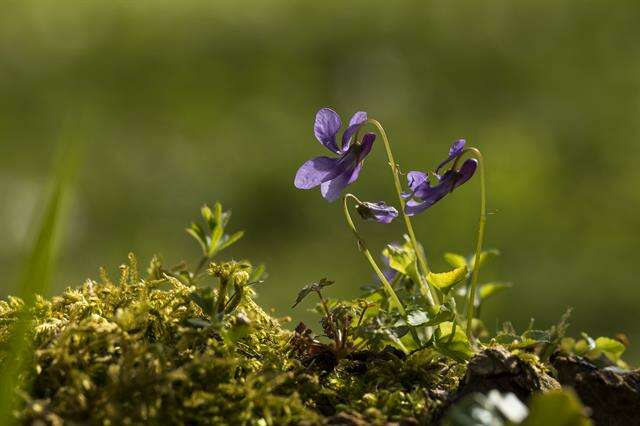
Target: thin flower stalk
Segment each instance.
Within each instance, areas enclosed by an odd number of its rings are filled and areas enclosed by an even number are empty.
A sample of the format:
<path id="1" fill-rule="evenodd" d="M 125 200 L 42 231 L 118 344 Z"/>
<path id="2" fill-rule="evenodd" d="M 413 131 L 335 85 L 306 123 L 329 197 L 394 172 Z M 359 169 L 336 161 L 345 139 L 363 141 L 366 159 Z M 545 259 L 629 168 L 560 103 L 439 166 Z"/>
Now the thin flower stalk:
<path id="1" fill-rule="evenodd" d="M 467 321 L 466 334 L 470 340 L 472 336 L 472 325 L 474 316 L 476 291 L 477 287 L 480 265 L 480 259 L 483 245 L 486 220 L 486 198 L 485 167 L 483 156 L 479 150 L 473 146 L 464 150 L 459 158 L 467 152 L 472 153 L 474 157 L 478 160 L 480 172 L 480 193 L 481 197 L 479 222 L 473 267 L 469 292 L 467 311 Z"/>
<path id="2" fill-rule="evenodd" d="M 382 284 L 390 300 L 391 306 L 395 306 L 403 317 L 406 317 L 407 313 L 402 303 L 395 292 L 392 286 L 382 271 L 377 264 L 370 252 L 364 240 L 357 229 L 349 211 L 348 202 L 350 198 L 358 204 L 362 203 L 356 196 L 348 192 L 343 198 L 343 208 L 345 217 L 348 225 L 357 240 L 359 249 L 370 264 L 376 275 Z M 421 345 L 419 337 L 412 327 L 411 334 L 413 339 L 418 346 Z"/>
<path id="3" fill-rule="evenodd" d="M 382 137 L 385 147 L 390 167 L 393 175 L 394 183 L 406 229 L 412 245 L 417 257 L 421 271 L 420 275 L 420 287 L 423 295 L 431 306 L 438 302 L 437 297 L 437 293 L 432 292 L 424 277 L 428 274 L 430 270 L 424 253 L 418 243 L 415 234 L 411 221 L 405 210 L 405 201 L 402 195 L 403 193 L 402 187 L 400 182 L 398 169 L 394 158 L 388 138 L 382 125 L 376 120 L 370 118 L 366 121 L 376 127 Z"/>

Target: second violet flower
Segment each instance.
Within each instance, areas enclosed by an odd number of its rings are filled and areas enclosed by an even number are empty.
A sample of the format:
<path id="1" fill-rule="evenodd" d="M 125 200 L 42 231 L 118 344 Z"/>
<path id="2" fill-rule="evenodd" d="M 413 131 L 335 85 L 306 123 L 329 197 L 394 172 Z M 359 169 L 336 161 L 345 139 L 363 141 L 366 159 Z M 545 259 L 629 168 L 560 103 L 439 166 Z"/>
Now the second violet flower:
<path id="1" fill-rule="evenodd" d="M 452 144 L 450 149 L 448 158 L 439 164 L 436 170 L 433 174 L 436 179 L 435 185 L 431 185 L 428 174 L 420 171 L 412 171 L 407 174 L 408 184 L 411 191 L 403 194 L 403 197 L 410 199 L 406 202 L 405 213 L 409 216 L 413 216 L 429 208 L 455 189 L 469 180 L 474 174 L 477 168 L 478 163 L 476 159 L 467 159 L 458 170 L 453 167 L 440 176 L 440 169 L 452 161 L 456 160 L 462 155 L 466 142 L 463 138 Z"/>

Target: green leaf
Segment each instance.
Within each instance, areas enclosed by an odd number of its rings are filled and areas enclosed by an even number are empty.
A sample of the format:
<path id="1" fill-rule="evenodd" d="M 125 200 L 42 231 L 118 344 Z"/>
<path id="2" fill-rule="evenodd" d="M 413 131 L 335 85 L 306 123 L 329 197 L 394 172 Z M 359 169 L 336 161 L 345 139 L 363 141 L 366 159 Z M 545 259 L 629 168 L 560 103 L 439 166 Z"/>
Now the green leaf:
<path id="1" fill-rule="evenodd" d="M 327 278 L 322 278 L 319 282 L 315 283 L 311 283 L 305 286 L 300 290 L 298 294 L 295 302 L 292 308 L 294 308 L 305 298 L 312 292 L 319 292 L 323 288 L 333 284 L 335 282 L 325 279 Z"/>
<path id="2" fill-rule="evenodd" d="M 483 301 L 488 298 L 500 293 L 505 290 L 512 287 L 512 283 L 506 283 L 492 282 L 484 284 L 480 287 L 479 294 L 480 300 Z"/>
<path id="3" fill-rule="evenodd" d="M 455 268 L 458 268 L 464 266 L 468 266 L 467 261 L 464 256 L 454 253 L 445 253 L 444 256 L 444 260 L 448 263 Z"/>
<path id="4" fill-rule="evenodd" d="M 24 360 L 30 358 L 27 354 L 31 340 L 30 331 L 33 313 L 32 309 L 36 301 L 37 296 L 47 292 L 54 267 L 60 218 L 62 214 L 65 195 L 69 182 L 75 171 L 75 150 L 76 138 L 64 142 L 62 147 L 58 153 L 58 162 L 55 166 L 55 170 L 50 178 L 52 185 L 44 209 L 35 212 L 34 222 L 37 226 L 32 246 L 24 265 L 24 271 L 21 279 L 16 288 L 17 296 L 23 300 L 24 307 L 10 335 L 4 336 L 5 340 L 3 344 L 5 353 L 11 354 L 3 360 L 3 373 L 0 377 L 0 415 L 8 426 L 15 423 L 10 415 L 17 401 L 16 390 L 25 368 Z"/>
<path id="5" fill-rule="evenodd" d="M 202 229 L 198 224 L 192 223 L 190 227 L 185 229 L 187 233 L 193 237 L 197 241 L 201 248 L 204 254 L 207 254 L 206 238 Z"/>
<path id="6" fill-rule="evenodd" d="M 549 331 L 545 330 L 526 330 L 522 335 L 523 340 L 531 340 L 542 343 L 549 343 L 551 337 Z"/>
<path id="7" fill-rule="evenodd" d="M 244 231 L 239 231 L 229 236 L 225 235 L 222 239 L 217 251 L 220 251 L 230 246 L 242 238 L 244 234 Z"/>
<path id="8" fill-rule="evenodd" d="M 623 343 L 613 339 L 606 337 L 598 337 L 595 342 L 596 349 L 601 351 L 608 358 L 614 362 L 618 361 L 624 352 L 626 348 Z"/>
<path id="9" fill-rule="evenodd" d="M 530 404 L 530 414 L 521 425 L 525 426 L 587 426 L 592 424 L 585 414 L 585 409 L 573 391 L 569 389 L 554 390 L 541 394 L 537 394 L 532 397 Z"/>
<path id="10" fill-rule="evenodd" d="M 574 347 L 576 354 L 580 355 L 584 355 L 596 349 L 596 345 L 595 340 L 585 333 L 583 331 L 582 335 L 583 339 L 577 341 Z"/>
<path id="11" fill-rule="evenodd" d="M 387 245 L 383 251 L 383 255 L 388 258 L 390 267 L 395 270 L 405 275 L 409 275 L 409 270 L 414 268 L 416 261 L 416 255 L 413 249 L 406 245 L 399 247 Z"/>
<path id="12" fill-rule="evenodd" d="M 444 305 L 436 305 L 438 306 L 429 307 L 425 310 L 419 310 L 419 309 L 408 311 L 406 320 L 402 320 L 396 323 L 395 326 L 406 325 L 415 326 L 433 326 L 448 321 L 452 321 L 455 317 L 454 312 Z"/>
<path id="13" fill-rule="evenodd" d="M 492 249 L 485 251 L 481 252 L 480 257 L 480 261 L 479 265 L 482 266 L 486 263 L 486 261 L 493 257 L 500 255 L 500 251 L 496 249 Z M 476 255 L 472 256 L 469 263 L 470 267 L 469 269 L 472 270 L 475 266 L 475 256 Z"/>
<path id="14" fill-rule="evenodd" d="M 215 226 L 215 220 L 213 216 L 213 212 L 209 206 L 205 204 L 205 205 L 202 206 L 201 211 L 201 215 L 205 221 L 205 222 L 208 226 L 209 230 L 212 230 Z"/>
<path id="15" fill-rule="evenodd" d="M 473 355 L 473 351 L 469 342 L 464 332 L 461 327 L 455 327 L 455 331 L 453 331 L 453 322 L 445 322 L 436 327 L 434 344 L 436 350 L 446 356 L 448 356 L 459 362 L 463 362 L 467 360 Z"/>
<path id="16" fill-rule="evenodd" d="M 429 272 L 427 275 L 427 279 L 429 283 L 433 285 L 439 289 L 444 293 L 448 292 L 452 286 L 461 281 L 466 277 L 467 273 L 467 269 L 466 265 L 465 265 L 446 272 L 441 273 L 437 273 Z"/>
<path id="17" fill-rule="evenodd" d="M 222 206 L 220 202 L 216 201 L 214 205 L 214 215 L 215 225 L 222 225 L 224 228 L 222 217 L 223 215 Z"/>

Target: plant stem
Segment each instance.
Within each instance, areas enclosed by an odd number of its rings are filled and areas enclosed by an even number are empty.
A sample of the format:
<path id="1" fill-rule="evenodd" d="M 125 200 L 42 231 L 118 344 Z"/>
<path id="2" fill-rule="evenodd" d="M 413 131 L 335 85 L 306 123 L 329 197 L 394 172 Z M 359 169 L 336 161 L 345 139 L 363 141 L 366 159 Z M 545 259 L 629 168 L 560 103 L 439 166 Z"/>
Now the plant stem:
<path id="1" fill-rule="evenodd" d="M 383 285 L 391 301 L 403 316 L 405 316 L 406 312 L 402 304 L 390 283 L 384 275 L 373 258 L 364 240 L 359 233 L 350 215 L 348 205 L 348 199 L 350 198 L 358 203 L 362 203 L 355 195 L 348 193 L 343 198 L 343 206 L 345 217 L 350 228 L 357 240 L 359 249 L 364 255 L 369 262 L 372 268 Z"/>
<path id="2" fill-rule="evenodd" d="M 478 161 L 480 170 L 481 201 L 480 206 L 480 214 L 477 238 L 472 275 L 471 280 L 467 310 L 467 322 L 466 333 L 468 338 L 471 339 L 472 327 L 472 321 L 474 316 L 475 302 L 475 297 L 477 285 L 480 266 L 480 259 L 482 251 L 486 219 L 486 199 L 485 168 L 483 156 L 477 148 L 471 147 L 462 152 L 472 152 Z"/>
<path id="3" fill-rule="evenodd" d="M 375 126 L 383 139 L 389 163 L 392 173 L 395 187 L 399 202 L 400 209 L 403 217 L 406 229 L 412 245 L 417 257 L 422 274 L 419 274 L 421 291 L 423 295 L 431 306 L 438 302 L 437 293 L 432 292 L 425 278 L 430 270 L 423 252 L 417 241 L 410 218 L 405 211 L 405 202 L 402 196 L 402 189 L 399 177 L 399 173 L 396 165 L 388 138 L 382 125 L 376 119 L 368 119 L 367 122 Z"/>
<path id="4" fill-rule="evenodd" d="M 381 282 L 391 301 L 391 306 L 395 306 L 404 318 L 407 314 L 405 309 L 393 288 L 373 258 L 364 240 L 361 236 L 356 227 L 349 212 L 348 203 L 349 197 L 358 203 L 362 203 L 355 195 L 348 193 L 343 198 L 343 208 L 345 217 L 348 225 L 358 242 L 358 247 L 370 264 L 372 268 Z M 420 340 L 414 328 L 411 328 L 411 334 L 415 343 L 419 348 L 421 344 Z"/>
<path id="5" fill-rule="evenodd" d="M 337 349 L 340 346 L 341 342 L 340 336 L 332 315 L 324 298 L 319 290 L 316 292 L 320 300 L 322 305 L 325 312 L 326 317 L 330 324 L 334 335 L 334 341 Z"/>

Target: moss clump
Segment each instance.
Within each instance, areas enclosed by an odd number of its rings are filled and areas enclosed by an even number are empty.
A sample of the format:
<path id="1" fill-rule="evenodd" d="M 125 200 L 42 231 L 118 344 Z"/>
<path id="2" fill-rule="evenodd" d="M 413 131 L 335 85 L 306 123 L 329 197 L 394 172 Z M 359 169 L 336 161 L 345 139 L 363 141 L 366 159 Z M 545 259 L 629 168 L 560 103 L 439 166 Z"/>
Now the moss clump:
<path id="1" fill-rule="evenodd" d="M 283 424 L 319 418 L 314 411 L 306 407 L 293 386 L 286 386 L 294 380 L 293 363 L 286 360 L 286 343 L 289 334 L 247 297 L 232 314 L 225 317 L 221 328 L 193 326 L 194 320 L 208 320 L 191 296 L 195 289 L 174 278 L 144 280 L 137 278 L 137 272 L 128 266 L 122 268 L 122 279 L 116 285 L 104 275 L 101 284 L 90 280 L 79 288 L 67 289 L 63 294 L 49 299 L 38 298 L 34 309 L 33 332 L 33 350 L 28 360 L 21 393 L 24 402 L 18 416 L 25 424 L 40 420 L 48 424 L 218 424 Z M 18 299 L 0 302 L 0 335 L 4 344 L 23 306 Z"/>
<path id="2" fill-rule="evenodd" d="M 153 259 L 144 279 L 138 272 L 135 257 L 130 256 L 128 265 L 120 266 L 120 279 L 114 283 L 102 269 L 100 282 L 90 280 L 49 299 L 38 297 L 32 309 L 28 353 L 21 376 L 15 415 L 20 423 L 41 425 L 202 424 L 256 425 L 313 424 L 383 425 L 394 421 L 403 424 L 431 424 L 438 421 L 449 406 L 467 395 L 496 388 L 516 394 L 525 401 L 532 393 L 549 389 L 539 383 L 556 383 L 535 353 L 491 343 L 489 348 L 477 353 L 469 363 L 455 360 L 430 347 L 409 352 L 381 344 L 347 345 L 349 352 L 335 352 L 333 343 L 325 344 L 313 337 L 310 330 L 301 323 L 294 332 L 285 329 L 254 302 L 251 285 L 256 274 L 248 262 L 211 263 L 208 279 L 181 268 L 165 269 L 157 258 Z M 22 301 L 12 297 L 0 302 L 0 367 L 10 355 L 9 336 L 26 309 Z M 330 318 L 349 311 L 337 304 L 327 311 Z M 327 327 L 326 315 L 320 325 Z"/>

